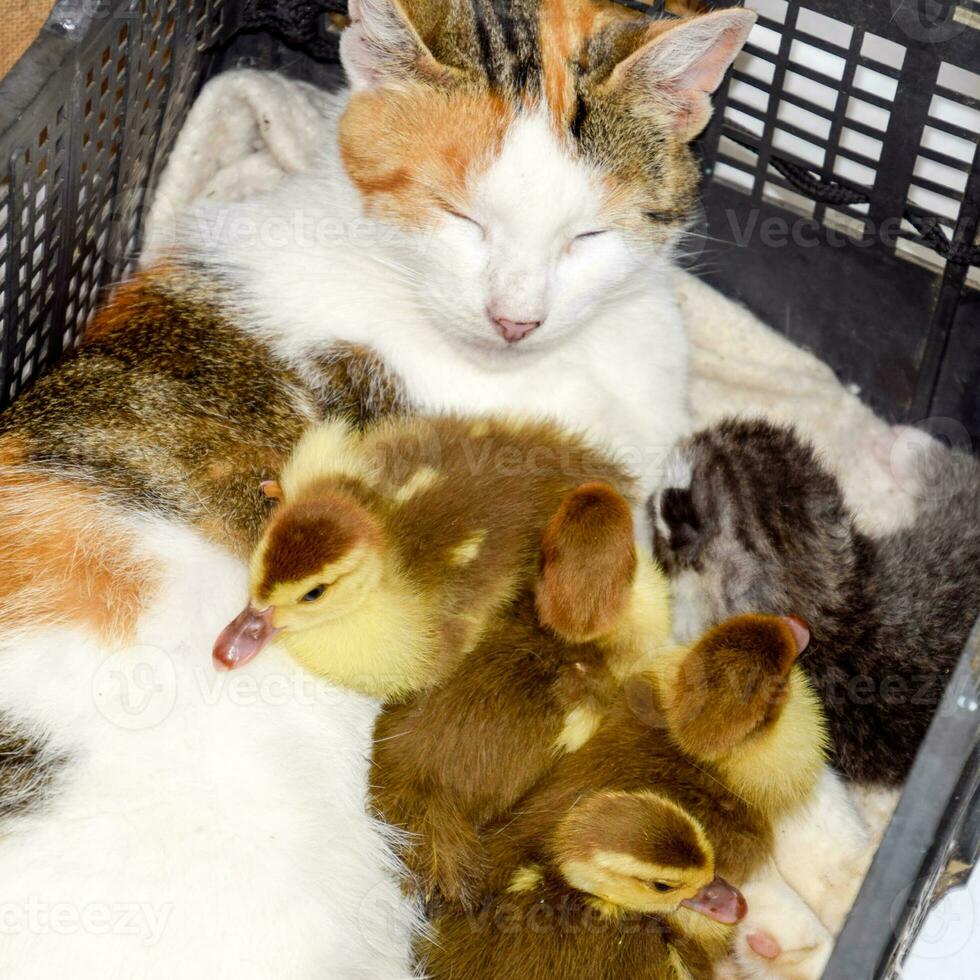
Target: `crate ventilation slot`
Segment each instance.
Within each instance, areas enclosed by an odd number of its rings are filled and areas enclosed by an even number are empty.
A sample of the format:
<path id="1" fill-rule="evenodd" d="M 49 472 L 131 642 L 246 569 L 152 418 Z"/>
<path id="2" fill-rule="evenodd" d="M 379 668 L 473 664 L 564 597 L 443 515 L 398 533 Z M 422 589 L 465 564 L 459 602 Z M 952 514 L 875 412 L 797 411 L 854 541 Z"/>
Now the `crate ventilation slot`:
<path id="1" fill-rule="evenodd" d="M 868 190 L 846 185 L 840 181 L 824 179 L 801 164 L 780 157 L 770 156 L 768 162 L 793 188 L 812 201 L 833 206 L 856 207 L 867 205 L 871 198 Z M 944 260 L 956 265 L 971 266 L 980 265 L 980 245 L 971 245 L 951 242 L 947 232 L 948 226 L 941 218 L 909 203 L 903 215 L 903 221 Z M 758 153 L 758 147 L 747 139 L 736 136 L 733 131 L 729 130 L 728 140 L 752 153 Z"/>
<path id="2" fill-rule="evenodd" d="M 758 200 L 765 200 L 860 240 L 875 232 L 868 219 L 877 193 L 886 134 L 892 127 L 898 87 L 909 52 L 906 46 L 809 8 L 779 0 L 747 0 L 760 16 L 744 51 L 736 59 L 724 98 L 723 121 L 712 177 Z M 945 62 L 940 66 L 903 201 L 895 201 L 892 213 L 902 218 L 894 238 L 896 255 L 940 272 L 946 265 L 980 267 L 980 247 L 970 242 L 953 242 L 956 225 L 966 201 L 966 189 L 980 131 L 980 75 Z M 902 138 L 893 130 L 890 141 Z"/>
<path id="3" fill-rule="evenodd" d="M 130 271 L 137 250 L 142 214 L 201 81 L 206 50 L 223 36 L 224 0 L 136 0 L 118 7 L 113 18 L 101 18 L 76 54 L 46 85 L 52 96 L 35 123 L 27 115 L 19 124 L 14 148 L 0 163 L 0 408 L 13 400 L 44 368 L 79 340 L 98 303 L 101 287 Z"/>

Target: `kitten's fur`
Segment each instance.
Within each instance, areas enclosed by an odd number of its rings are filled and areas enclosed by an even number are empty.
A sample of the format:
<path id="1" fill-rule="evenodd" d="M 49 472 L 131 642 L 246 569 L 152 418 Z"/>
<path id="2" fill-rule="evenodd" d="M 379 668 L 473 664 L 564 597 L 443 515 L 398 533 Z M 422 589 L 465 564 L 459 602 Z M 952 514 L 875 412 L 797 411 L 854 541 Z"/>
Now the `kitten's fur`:
<path id="1" fill-rule="evenodd" d="M 980 608 L 980 464 L 971 456 L 936 446 L 923 451 L 923 494 L 913 526 L 876 539 L 858 531 L 836 480 L 794 431 L 761 421 L 726 421 L 683 442 L 672 465 L 674 478 L 651 502 L 656 554 L 673 579 L 677 617 L 688 632 L 746 610 L 802 615 L 811 625 L 812 643 L 801 659 L 822 697 L 833 741 L 832 761 L 846 778 L 861 783 L 898 784 L 904 779 Z"/>
<path id="2" fill-rule="evenodd" d="M 687 429 L 687 340 L 668 278 L 673 249 L 695 204 L 698 172 L 687 142 L 708 122 L 711 93 L 744 41 L 755 14 L 734 9 L 692 19 L 655 20 L 600 0 L 362 0 L 351 5 L 352 24 L 342 38 L 342 57 L 353 87 L 335 99 L 337 131 L 315 173 L 293 177 L 265 198 L 200 212 L 184 225 L 183 245 L 235 283 L 236 315 L 302 373 L 316 350 L 337 338 L 371 345 L 404 381 L 411 400 L 426 410 L 502 411 L 553 416 L 622 452 L 622 460 L 654 486 L 667 448 Z M 492 317 L 542 325 L 518 342 L 506 342 Z"/>

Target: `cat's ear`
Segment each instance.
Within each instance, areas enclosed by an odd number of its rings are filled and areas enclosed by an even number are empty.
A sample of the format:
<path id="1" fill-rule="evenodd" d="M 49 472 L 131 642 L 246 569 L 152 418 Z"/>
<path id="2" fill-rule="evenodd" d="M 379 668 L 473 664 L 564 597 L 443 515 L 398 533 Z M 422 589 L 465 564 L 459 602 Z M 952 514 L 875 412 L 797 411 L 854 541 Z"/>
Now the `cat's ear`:
<path id="1" fill-rule="evenodd" d="M 435 81 L 448 74 L 448 70 L 437 62 L 424 43 L 398 0 L 349 0 L 348 9 L 351 22 L 341 36 L 340 55 L 352 89 L 358 91 L 386 86 L 396 86 L 419 80 Z"/>
<path id="2" fill-rule="evenodd" d="M 742 8 L 715 12 L 681 21 L 675 26 L 661 32 L 617 65 L 607 84 L 611 87 L 628 85 L 641 100 L 645 94 L 656 102 L 659 111 L 665 110 L 670 114 L 672 128 L 685 141 L 692 139 L 705 127 L 712 113 L 710 97 L 720 84 L 728 68 L 743 46 L 756 19 L 754 12 Z"/>

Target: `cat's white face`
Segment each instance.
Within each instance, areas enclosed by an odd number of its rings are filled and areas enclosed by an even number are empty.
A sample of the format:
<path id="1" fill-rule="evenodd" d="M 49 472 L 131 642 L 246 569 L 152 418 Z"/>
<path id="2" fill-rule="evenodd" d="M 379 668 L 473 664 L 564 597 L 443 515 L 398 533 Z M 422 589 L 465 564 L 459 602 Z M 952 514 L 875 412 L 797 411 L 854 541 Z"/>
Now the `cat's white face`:
<path id="1" fill-rule="evenodd" d="M 699 170 L 687 143 L 703 128 L 711 113 L 710 96 L 747 36 L 755 15 L 737 9 L 681 20 L 652 19 L 603 0 L 499 0 L 481 6 L 478 19 L 469 0 L 351 0 L 351 25 L 341 37 L 341 56 L 354 92 L 339 126 L 341 157 L 366 213 L 408 235 L 411 258 L 395 257 L 408 271 L 418 306 L 441 331 L 467 350 L 503 362 L 555 346 L 594 320 L 602 305 L 623 300 L 636 276 L 664 257 L 696 203 Z"/>
<path id="2" fill-rule="evenodd" d="M 641 267 L 651 263 L 653 252 L 629 241 L 620 228 L 613 227 L 603 208 L 607 195 L 599 174 L 580 159 L 573 158 L 559 144 L 543 112 L 517 118 L 506 135 L 499 154 L 474 183 L 465 211 L 444 212 L 437 223 L 420 237 L 413 264 L 418 275 L 419 303 L 436 326 L 455 342 L 483 356 L 497 352 L 508 358 L 555 346 L 593 320 L 598 309 L 623 299 L 625 286 Z"/>

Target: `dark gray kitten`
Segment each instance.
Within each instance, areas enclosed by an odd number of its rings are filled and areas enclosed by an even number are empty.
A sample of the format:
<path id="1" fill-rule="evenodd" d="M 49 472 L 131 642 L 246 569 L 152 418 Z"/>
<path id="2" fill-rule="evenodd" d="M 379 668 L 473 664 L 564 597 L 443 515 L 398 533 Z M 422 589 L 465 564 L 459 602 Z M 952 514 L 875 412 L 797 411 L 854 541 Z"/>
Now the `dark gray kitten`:
<path id="1" fill-rule="evenodd" d="M 897 784 L 904 779 L 980 608 L 980 463 L 971 456 L 939 446 L 921 451 L 923 490 L 913 526 L 876 539 L 857 531 L 837 481 L 793 430 L 761 421 L 729 420 L 683 441 L 673 456 L 665 489 L 649 500 L 655 553 L 672 580 L 678 637 L 686 640 L 732 614 L 748 611 L 801 616 L 808 621 L 813 639 L 800 660 L 818 689 L 827 714 L 832 740 L 831 761 L 847 779 L 864 783 Z"/>

